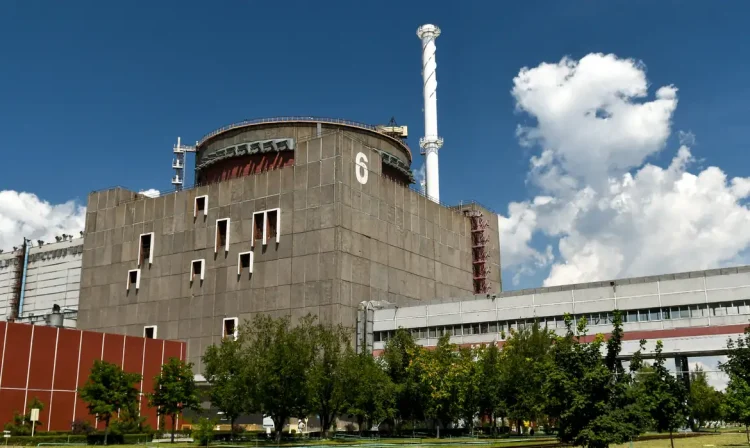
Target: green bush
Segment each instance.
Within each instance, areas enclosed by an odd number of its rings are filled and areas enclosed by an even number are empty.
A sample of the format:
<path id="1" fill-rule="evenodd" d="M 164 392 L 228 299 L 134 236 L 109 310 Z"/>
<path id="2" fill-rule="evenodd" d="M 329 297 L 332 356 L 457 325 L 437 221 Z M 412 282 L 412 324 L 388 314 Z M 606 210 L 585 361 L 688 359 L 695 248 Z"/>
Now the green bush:
<path id="1" fill-rule="evenodd" d="M 194 426 L 192 431 L 193 435 L 194 442 L 202 446 L 208 446 L 209 442 L 213 441 L 214 435 L 214 430 L 215 422 L 206 418 L 201 418 L 198 423 L 198 424 Z"/>
<path id="2" fill-rule="evenodd" d="M 28 436 L 13 436 L 6 440 L 8 440 L 9 445 L 22 446 L 34 446 L 40 443 L 87 443 L 86 435 L 39 435 L 34 437 Z"/>
<path id="3" fill-rule="evenodd" d="M 107 437 L 107 445 L 124 444 L 136 444 L 151 441 L 152 439 L 151 434 L 114 434 L 110 433 Z M 88 445 L 103 445 L 105 436 L 103 432 L 88 434 L 85 438 Z"/>

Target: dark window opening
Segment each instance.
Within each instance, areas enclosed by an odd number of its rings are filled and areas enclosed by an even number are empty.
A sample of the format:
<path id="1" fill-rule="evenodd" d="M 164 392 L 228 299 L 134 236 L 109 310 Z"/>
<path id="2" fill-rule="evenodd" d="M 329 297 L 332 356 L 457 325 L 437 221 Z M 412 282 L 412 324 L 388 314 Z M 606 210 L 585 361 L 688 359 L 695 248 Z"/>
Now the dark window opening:
<path id="1" fill-rule="evenodd" d="M 236 326 L 235 321 L 234 319 L 225 319 L 223 323 L 224 323 L 224 337 L 226 338 L 230 338 L 234 339 L 235 335 Z"/>
<path id="2" fill-rule="evenodd" d="M 277 235 L 278 211 L 274 210 L 267 212 L 267 218 L 266 216 L 267 224 L 267 236 L 268 240 L 276 239 Z"/>
<path id="3" fill-rule="evenodd" d="M 144 330 L 144 337 L 147 339 L 155 339 L 156 335 L 156 327 L 145 327 Z"/>
<path id="4" fill-rule="evenodd" d="M 192 262 L 191 279 L 192 282 L 197 276 L 200 279 L 202 275 L 203 265 L 203 264 L 200 260 L 196 260 Z"/>
<path id="5" fill-rule="evenodd" d="M 241 269 L 249 269 L 250 267 L 251 254 L 249 253 L 243 253 L 239 255 L 240 261 L 240 265 Z"/>
<path id="6" fill-rule="evenodd" d="M 146 262 L 150 263 L 151 257 L 152 238 L 152 234 L 145 234 L 140 236 L 140 253 L 139 266 Z"/>
<path id="7" fill-rule="evenodd" d="M 133 270 L 128 272 L 128 280 L 129 286 L 135 286 L 137 289 L 138 283 L 138 272 L 137 270 Z"/>
<path id="8" fill-rule="evenodd" d="M 206 205 L 206 199 L 205 195 L 200 197 L 196 197 L 195 202 L 195 215 L 197 216 L 198 213 L 203 212 L 205 215 Z"/>
<path id="9" fill-rule="evenodd" d="M 217 220 L 216 237 L 216 246 L 217 250 L 221 247 L 226 247 L 227 243 L 228 228 L 229 220 Z"/>
<path id="10" fill-rule="evenodd" d="M 264 214 L 260 213 L 254 215 L 254 240 L 263 240 L 263 228 Z"/>

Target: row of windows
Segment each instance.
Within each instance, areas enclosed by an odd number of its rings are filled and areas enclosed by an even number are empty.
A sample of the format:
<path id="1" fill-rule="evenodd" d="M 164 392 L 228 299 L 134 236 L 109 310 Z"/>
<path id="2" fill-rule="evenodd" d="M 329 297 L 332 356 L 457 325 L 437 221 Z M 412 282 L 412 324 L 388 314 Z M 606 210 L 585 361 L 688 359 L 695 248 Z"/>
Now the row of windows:
<path id="1" fill-rule="evenodd" d="M 253 248 L 256 240 L 261 240 L 264 246 L 269 241 L 274 240 L 278 244 L 280 240 L 280 208 L 253 213 L 253 238 L 250 243 Z M 141 266 L 153 263 L 154 232 L 140 234 L 137 262 L 138 269 L 128 271 L 126 290 L 133 288 L 139 289 L 140 285 Z M 225 252 L 229 251 L 231 218 L 223 218 L 216 220 L 214 253 L 218 252 L 223 247 Z M 191 283 L 196 279 L 204 280 L 205 272 L 205 258 L 191 261 L 189 269 L 189 276 Z M 253 258 L 253 251 L 238 253 L 237 272 L 238 276 L 245 270 L 252 274 Z M 208 196 L 200 196 L 195 198 L 194 218 L 201 212 L 207 215 Z"/>
<path id="2" fill-rule="evenodd" d="M 236 340 L 238 336 L 238 318 L 234 317 L 224 318 L 222 321 L 222 338 L 230 338 Z M 157 325 L 151 325 L 149 326 L 144 326 L 143 333 L 143 337 L 149 339 L 155 339 L 157 336 Z"/>
<path id="3" fill-rule="evenodd" d="M 738 300 L 738 301 L 704 304 L 622 311 L 623 322 L 644 322 L 709 317 L 716 316 L 746 315 L 750 314 L 750 300 Z M 483 334 L 504 334 L 512 329 L 518 331 L 537 322 L 541 325 L 550 329 L 565 328 L 564 316 L 555 316 L 530 319 L 436 326 L 409 329 L 415 339 L 438 338 L 445 334 L 452 336 L 457 336 Z M 614 316 L 613 312 L 604 312 L 577 315 L 573 318 L 577 320 L 585 317 L 589 327 L 602 326 L 608 326 L 612 324 Z M 395 334 L 394 330 L 375 332 L 374 336 L 376 342 L 385 342 Z"/>

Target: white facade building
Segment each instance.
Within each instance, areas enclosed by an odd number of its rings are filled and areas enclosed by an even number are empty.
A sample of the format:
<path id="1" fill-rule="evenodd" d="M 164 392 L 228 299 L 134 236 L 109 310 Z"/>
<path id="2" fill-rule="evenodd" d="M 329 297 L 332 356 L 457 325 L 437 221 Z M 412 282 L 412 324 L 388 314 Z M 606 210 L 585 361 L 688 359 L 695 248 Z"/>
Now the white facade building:
<path id="1" fill-rule="evenodd" d="M 638 341 L 642 338 L 649 340 L 663 339 L 666 352 L 689 354 L 719 354 L 725 351 L 727 337 L 737 337 L 750 322 L 750 266 L 730 268 L 513 291 L 487 296 L 477 296 L 461 301 L 449 299 L 398 307 L 381 303 L 371 305 L 367 325 L 359 327 L 359 332 L 366 331 L 369 346 L 376 352 L 383 349 L 388 339 L 400 328 L 408 329 L 420 345 L 434 346 L 443 334 L 449 334 L 453 343 L 464 345 L 497 342 L 501 344 L 511 331 L 538 322 L 561 333 L 565 327 L 563 320 L 565 314 L 587 318 L 589 334 L 609 333 L 614 309 L 622 311 L 626 339 L 622 355 L 627 356 L 638 349 Z"/>
<path id="2" fill-rule="evenodd" d="M 11 316 L 14 307 L 18 308 L 18 317 L 15 322 L 25 322 L 45 325 L 45 316 L 51 313 L 54 305 L 58 305 L 64 317 L 64 327 L 75 327 L 80 286 L 81 264 L 83 248 L 83 238 L 42 245 L 42 247 L 33 247 L 29 249 L 27 266 L 24 271 L 24 254 L 20 251 L 0 254 L 0 321 L 5 321 Z M 15 285 L 20 279 L 24 285 L 22 297 Z M 25 282 L 22 281 L 25 274 Z"/>

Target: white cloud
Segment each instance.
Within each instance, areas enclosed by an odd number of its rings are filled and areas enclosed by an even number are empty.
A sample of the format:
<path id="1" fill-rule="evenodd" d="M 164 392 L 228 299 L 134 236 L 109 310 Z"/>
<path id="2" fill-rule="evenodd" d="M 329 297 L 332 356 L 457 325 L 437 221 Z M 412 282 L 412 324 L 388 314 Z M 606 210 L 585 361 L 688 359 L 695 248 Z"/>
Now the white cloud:
<path id="1" fill-rule="evenodd" d="M 689 145 L 695 144 L 695 135 L 685 132 L 679 134 L 681 145 L 666 168 L 644 162 L 663 149 L 671 133 L 672 116 L 677 104 L 677 89 L 671 85 L 656 89 L 655 99 L 648 99 L 648 85 L 643 64 L 611 55 L 591 54 L 578 61 L 564 59 L 558 63 L 522 69 L 514 81 L 512 92 L 518 108 L 535 120 L 535 124 L 519 128 L 518 135 L 522 145 L 541 147 L 541 153 L 530 160 L 529 180 L 541 192 L 535 199 L 510 204 L 507 217 L 501 217 L 503 263 L 517 273 L 529 273 L 552 263 L 545 285 L 585 282 L 612 278 L 711 268 L 738 261 L 750 244 L 750 211 L 745 204 L 750 192 L 750 178 L 728 178 L 720 168 L 710 167 L 696 173 L 690 172 L 692 157 Z M 543 253 L 530 243 L 537 232 L 556 240 L 559 256 L 556 261 L 548 249 Z"/>
<path id="2" fill-rule="evenodd" d="M 139 191 L 139 194 L 152 198 L 157 197 L 160 195 L 160 191 L 156 189 L 146 189 L 148 190 L 143 190 Z"/>
<path id="3" fill-rule="evenodd" d="M 85 223 L 85 207 L 70 201 L 60 204 L 52 204 L 39 198 L 34 194 L 9 190 L 0 191 L 0 248 L 8 251 L 14 246 L 20 246 L 23 242 L 23 237 L 30 238 L 35 246 L 37 240 L 43 240 L 47 242 L 54 242 L 54 237 L 65 233 L 77 236 L 84 229 Z"/>

